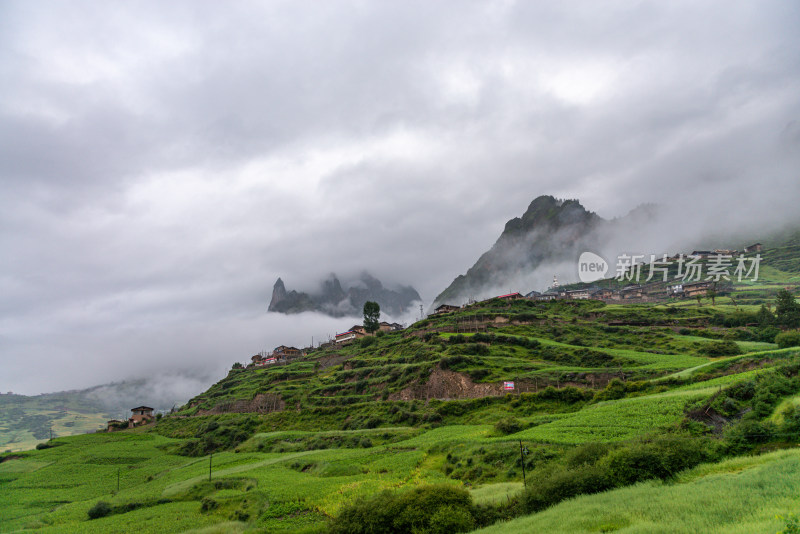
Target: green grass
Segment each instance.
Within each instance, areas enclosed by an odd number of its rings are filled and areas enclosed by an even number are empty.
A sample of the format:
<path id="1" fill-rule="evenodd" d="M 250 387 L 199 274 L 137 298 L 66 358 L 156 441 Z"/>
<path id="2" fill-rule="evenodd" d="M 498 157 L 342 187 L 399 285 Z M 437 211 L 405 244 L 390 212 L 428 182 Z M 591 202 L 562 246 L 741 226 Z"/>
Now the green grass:
<path id="1" fill-rule="evenodd" d="M 469 490 L 475 504 L 495 504 L 504 502 L 518 494 L 524 489 L 523 484 L 518 482 L 510 482 L 506 483 L 500 483 L 488 485 Z"/>
<path id="2" fill-rule="evenodd" d="M 782 424 L 784 421 L 784 411 L 791 407 L 797 408 L 800 407 L 800 395 L 798 395 L 793 397 L 785 399 L 776 407 L 769 419 L 771 421 L 777 424 Z"/>
<path id="3" fill-rule="evenodd" d="M 754 458 L 739 458 L 709 466 L 700 466 L 680 476 L 676 483 L 648 482 L 595 495 L 581 496 L 564 502 L 540 513 L 502 523 L 477 531 L 482 534 L 517 532 L 577 533 L 615 532 L 620 534 L 647 533 L 722 533 L 739 534 L 758 532 L 779 532 L 786 523 L 776 517 L 796 514 L 800 508 L 800 498 L 797 493 L 797 481 L 800 476 L 800 450 L 778 452 Z"/>
<path id="4" fill-rule="evenodd" d="M 554 421 L 539 425 L 510 436 L 510 438 L 549 443 L 566 444 L 578 444 L 596 441 L 604 442 L 624 440 L 656 430 L 661 427 L 676 424 L 683 416 L 683 410 L 686 405 L 704 397 L 708 392 L 695 392 L 689 391 L 682 394 L 657 395 L 609 401 L 590 406 L 580 411 L 562 416 Z"/>

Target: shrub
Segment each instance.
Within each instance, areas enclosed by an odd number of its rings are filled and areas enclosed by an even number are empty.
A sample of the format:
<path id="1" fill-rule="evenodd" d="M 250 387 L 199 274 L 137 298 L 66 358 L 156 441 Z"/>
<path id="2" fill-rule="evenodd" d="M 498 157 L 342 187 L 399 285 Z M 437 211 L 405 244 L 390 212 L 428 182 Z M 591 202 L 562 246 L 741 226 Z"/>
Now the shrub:
<path id="1" fill-rule="evenodd" d="M 330 522 L 330 532 L 335 534 L 384 533 L 426 533 L 465 532 L 474 528 L 475 522 L 471 497 L 465 489 L 443 484 L 420 487 L 404 493 L 394 493 L 387 490 L 369 499 L 361 498 L 343 509 L 339 515 Z"/>
<path id="2" fill-rule="evenodd" d="M 728 340 L 709 342 L 699 349 L 699 352 L 709 357 L 728 356 L 741 354 L 742 352 L 738 344 L 733 341 Z"/>
<path id="3" fill-rule="evenodd" d="M 616 485 L 627 485 L 640 481 L 654 478 L 665 479 L 670 478 L 678 472 L 711 459 L 713 449 L 708 441 L 699 439 L 673 438 L 666 438 L 655 442 L 636 444 L 611 452 L 604 461 L 609 471 L 609 475 Z"/>
<path id="4" fill-rule="evenodd" d="M 787 348 L 796 346 L 800 346 L 800 331 L 796 330 L 781 333 L 775 336 L 774 341 L 781 348 Z"/>
<path id="5" fill-rule="evenodd" d="M 465 343 L 456 349 L 452 349 L 456 354 L 477 355 L 487 355 L 491 352 L 487 345 L 479 343 Z"/>
<path id="6" fill-rule="evenodd" d="M 592 465 L 607 454 L 609 449 L 607 445 L 599 442 L 590 442 L 575 448 L 566 455 L 566 462 L 569 467 L 574 468 L 586 465 Z"/>
<path id="7" fill-rule="evenodd" d="M 576 469 L 570 470 L 565 469 L 543 472 L 534 479 L 532 484 L 523 494 L 521 498 L 521 505 L 523 513 L 532 513 L 542 510 L 563 500 L 582 494 L 588 494 L 600 492 L 612 488 L 612 481 L 605 470 L 594 466 L 587 466 Z"/>
<path id="8" fill-rule="evenodd" d="M 88 515 L 89 519 L 95 519 L 104 517 L 109 515 L 112 511 L 112 506 L 108 502 L 102 501 L 98 501 L 93 507 L 88 510 Z"/>
<path id="9" fill-rule="evenodd" d="M 792 328 L 800 327 L 800 306 L 796 301 L 794 296 L 787 289 L 782 289 L 778 291 L 776 298 L 776 310 L 775 315 L 777 323 L 785 327 Z"/>
<path id="10" fill-rule="evenodd" d="M 201 512 L 207 512 L 216 509 L 218 505 L 217 501 L 209 497 L 204 497 L 201 501 Z"/>
<path id="11" fill-rule="evenodd" d="M 727 445 L 728 450 L 733 453 L 740 453 L 751 449 L 754 445 L 768 442 L 774 437 L 776 429 L 774 424 L 770 422 L 762 422 L 751 420 L 744 420 L 732 427 L 726 433 Z"/>
<path id="12" fill-rule="evenodd" d="M 489 371 L 483 367 L 478 369 L 474 369 L 470 370 L 468 374 L 473 381 L 477 382 L 489 375 Z"/>
<path id="13" fill-rule="evenodd" d="M 364 337 L 359 340 L 361 348 L 365 348 L 377 344 L 378 341 L 376 337 L 372 336 L 367 336 L 369 337 Z"/>
<path id="14" fill-rule="evenodd" d="M 441 358 L 439 364 L 441 369 L 445 370 L 450 369 L 455 369 L 461 366 L 465 366 L 473 363 L 473 360 L 471 358 L 460 355 L 456 355 L 452 356 L 446 356 Z"/>
<path id="15" fill-rule="evenodd" d="M 448 506 L 442 506 L 430 518 L 428 531 L 432 534 L 446 534 L 472 531 L 475 527 L 475 521 L 473 516 L 467 509 Z"/>
<path id="16" fill-rule="evenodd" d="M 558 389 L 551 386 L 548 386 L 543 390 L 535 394 L 534 397 L 543 400 L 548 400 L 559 401 L 571 404 L 590 399 L 593 395 L 590 391 L 570 386 Z"/>
<path id="17" fill-rule="evenodd" d="M 522 425 L 518 419 L 512 417 L 508 417 L 498 421 L 495 425 L 495 429 L 502 434 L 510 434 L 518 432 L 522 429 Z"/>
<path id="18" fill-rule="evenodd" d="M 627 390 L 624 382 L 618 378 L 613 378 L 603 390 L 597 392 L 594 396 L 594 400 L 599 401 L 620 399 L 625 397 Z"/>
<path id="19" fill-rule="evenodd" d="M 780 330 L 773 326 L 765 326 L 755 330 L 753 338 L 754 341 L 767 342 L 775 342 L 776 335 L 780 334 Z"/>

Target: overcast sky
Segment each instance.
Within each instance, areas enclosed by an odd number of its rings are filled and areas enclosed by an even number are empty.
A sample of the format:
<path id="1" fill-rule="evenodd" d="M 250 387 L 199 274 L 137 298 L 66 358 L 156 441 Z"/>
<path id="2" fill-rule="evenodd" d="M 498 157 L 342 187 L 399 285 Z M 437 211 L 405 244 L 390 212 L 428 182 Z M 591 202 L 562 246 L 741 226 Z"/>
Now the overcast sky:
<path id="1" fill-rule="evenodd" d="M 273 282 L 281 275 L 289 289 L 310 289 L 330 271 L 347 277 L 365 268 L 385 283 L 413 284 L 428 303 L 493 244 L 508 219 L 521 214 L 540 193 L 576 199 L 605 218 L 621 216 L 642 202 L 674 203 L 685 217 L 731 214 L 753 226 L 776 224 L 795 211 L 800 193 L 798 162 L 800 134 L 800 3 L 788 1 L 698 2 L 373 1 L 155 2 L 6 2 L 0 4 L 0 388 L 29 394 L 87 386 L 139 375 L 194 369 L 199 382 L 214 380 L 234 362 L 282 343 L 303 345 L 347 327 L 352 322 L 307 315 L 287 319 L 266 313 Z"/>

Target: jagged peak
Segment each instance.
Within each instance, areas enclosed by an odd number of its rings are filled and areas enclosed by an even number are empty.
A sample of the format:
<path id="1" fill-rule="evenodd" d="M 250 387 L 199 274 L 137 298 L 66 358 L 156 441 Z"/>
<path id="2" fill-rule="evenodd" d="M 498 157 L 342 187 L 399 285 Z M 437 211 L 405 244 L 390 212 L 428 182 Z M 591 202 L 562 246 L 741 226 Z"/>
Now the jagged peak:
<path id="1" fill-rule="evenodd" d="M 542 195 L 532 201 L 523 215 L 509 220 L 504 227 L 503 235 L 508 236 L 525 233 L 536 227 L 559 227 L 579 222 L 585 222 L 599 217 L 594 213 L 589 211 L 576 199 L 560 199 L 550 195 Z"/>

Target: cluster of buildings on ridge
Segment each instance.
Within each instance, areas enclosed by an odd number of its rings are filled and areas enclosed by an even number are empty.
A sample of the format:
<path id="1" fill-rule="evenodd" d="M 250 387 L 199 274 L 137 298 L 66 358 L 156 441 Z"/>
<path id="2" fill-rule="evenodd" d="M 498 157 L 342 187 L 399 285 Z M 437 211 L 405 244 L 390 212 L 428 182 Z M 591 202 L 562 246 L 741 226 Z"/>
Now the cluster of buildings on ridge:
<path id="1" fill-rule="evenodd" d="M 715 282 L 701 281 L 670 286 L 662 282 L 642 285 L 630 285 L 617 289 L 593 287 L 569 290 L 559 287 L 556 279 L 553 286 L 543 293 L 532 291 L 525 295 L 518 293 L 511 293 L 486 300 L 500 299 L 509 301 L 523 299 L 538 301 L 567 300 L 598 300 L 610 302 L 649 302 L 669 298 L 694 298 L 698 296 L 706 296 L 709 290 L 715 287 Z M 433 315 L 453 312 L 461 309 L 462 307 L 443 303 L 434 310 Z"/>
<path id="2" fill-rule="evenodd" d="M 740 254 L 740 251 L 727 249 L 717 249 L 713 251 L 700 250 L 691 252 L 690 256 L 698 256 L 703 259 L 708 259 L 714 256 L 722 255 L 725 256 L 736 256 Z M 742 254 L 759 253 L 763 251 L 763 245 L 759 242 L 754 244 L 750 245 L 743 248 Z M 681 255 L 679 254 L 668 259 L 675 260 Z"/>
<path id="3" fill-rule="evenodd" d="M 725 287 L 717 287 L 717 282 L 707 281 L 700 281 L 670 285 L 666 282 L 660 281 L 647 284 L 636 284 L 618 288 L 588 287 L 570 290 L 560 287 L 556 276 L 552 285 L 544 292 L 532 291 L 524 295 L 517 293 L 511 293 L 499 296 L 493 299 L 510 300 L 524 299 L 538 301 L 565 300 L 598 300 L 610 302 L 650 302 L 672 298 L 695 298 L 699 296 L 706 297 L 713 288 L 719 295 L 728 291 Z M 739 250 L 717 249 L 712 251 L 708 250 L 695 250 L 689 256 L 701 259 L 709 259 L 719 256 L 728 256 L 733 257 L 739 254 Z M 433 315 L 453 312 L 463 307 L 443 303 L 434 310 Z M 743 253 L 761 253 L 764 247 L 760 242 L 743 248 Z M 677 254 L 666 261 L 676 261 L 683 255 Z"/>
<path id="4" fill-rule="evenodd" d="M 306 357 L 308 352 L 312 351 L 312 347 L 301 349 L 289 346 L 282 345 L 277 347 L 271 352 L 261 352 L 251 357 L 251 363 L 247 367 L 263 367 L 275 364 L 284 363 Z M 351 343 L 355 340 L 369 335 L 363 325 L 355 325 L 346 331 L 341 333 L 337 333 L 333 339 L 325 343 L 320 343 L 319 348 L 325 348 L 335 346 L 342 346 Z M 398 323 L 389 323 L 384 321 L 379 323 L 379 331 L 387 332 L 394 331 L 403 330 L 404 326 Z"/>
<path id="5" fill-rule="evenodd" d="M 556 286 L 543 293 L 533 291 L 524 296 L 531 300 L 542 301 L 570 299 L 575 300 L 598 300 L 610 302 L 621 301 L 651 301 L 670 298 L 693 298 L 699 295 L 706 296 L 709 290 L 715 287 L 715 283 L 707 281 L 678 284 L 670 286 L 662 282 L 641 285 L 639 284 L 626 286 L 619 289 L 592 287 L 570 290 L 561 289 Z"/>

